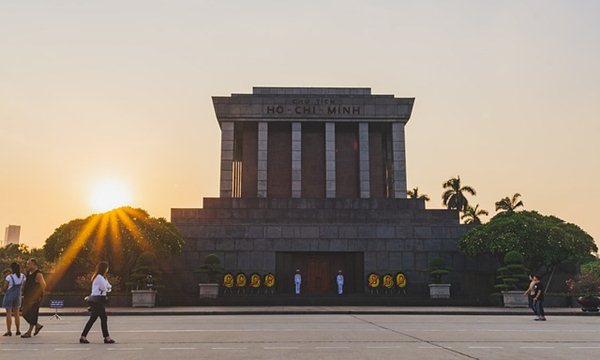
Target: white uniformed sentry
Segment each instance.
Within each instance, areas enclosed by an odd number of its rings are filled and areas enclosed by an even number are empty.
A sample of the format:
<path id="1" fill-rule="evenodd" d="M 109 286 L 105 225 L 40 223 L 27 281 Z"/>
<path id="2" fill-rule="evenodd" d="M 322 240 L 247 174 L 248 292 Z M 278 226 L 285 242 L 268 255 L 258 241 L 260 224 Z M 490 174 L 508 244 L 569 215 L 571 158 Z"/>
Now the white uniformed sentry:
<path id="1" fill-rule="evenodd" d="M 296 295 L 300 294 L 301 285 L 302 279 L 302 277 L 300 273 L 296 273 L 294 276 L 295 290 Z"/>
<path id="2" fill-rule="evenodd" d="M 338 294 L 340 295 L 343 293 L 344 277 L 341 273 L 339 273 L 336 278 L 337 285 L 338 289 Z"/>
<path id="3" fill-rule="evenodd" d="M 94 280 L 92 284 L 92 289 L 91 296 L 106 296 L 108 292 L 111 292 L 112 288 L 111 284 L 106 279 L 105 277 L 101 275 L 97 275 Z"/>

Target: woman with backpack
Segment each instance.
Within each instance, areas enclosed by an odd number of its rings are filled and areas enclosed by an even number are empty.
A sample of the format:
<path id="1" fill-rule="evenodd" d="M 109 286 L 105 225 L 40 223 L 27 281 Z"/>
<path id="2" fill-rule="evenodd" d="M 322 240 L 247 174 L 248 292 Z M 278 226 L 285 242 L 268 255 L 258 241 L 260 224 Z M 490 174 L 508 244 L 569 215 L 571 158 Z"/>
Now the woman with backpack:
<path id="1" fill-rule="evenodd" d="M 12 272 L 6 276 L 2 286 L 2 290 L 5 294 L 2 305 L 2 307 L 6 309 L 6 318 L 7 332 L 2 336 L 12 336 L 11 327 L 12 329 L 12 318 L 14 317 L 16 329 L 16 336 L 21 335 L 20 330 L 20 317 L 19 310 L 21 306 L 21 300 L 22 286 L 26 279 L 25 275 L 21 273 L 19 264 L 13 262 L 10 266 Z"/>

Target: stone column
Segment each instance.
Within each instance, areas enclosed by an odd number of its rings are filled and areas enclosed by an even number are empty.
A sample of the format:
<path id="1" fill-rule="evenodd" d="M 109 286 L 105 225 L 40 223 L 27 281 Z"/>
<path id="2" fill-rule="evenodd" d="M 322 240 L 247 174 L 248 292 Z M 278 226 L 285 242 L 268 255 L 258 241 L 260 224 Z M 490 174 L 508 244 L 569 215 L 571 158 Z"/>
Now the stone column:
<path id="1" fill-rule="evenodd" d="M 404 124 L 399 122 L 392 123 L 392 142 L 393 158 L 394 198 L 407 198 L 406 170 L 405 143 Z"/>
<path id="2" fill-rule="evenodd" d="M 258 135 L 257 178 L 257 197 L 267 197 L 267 174 L 268 140 L 268 122 L 258 122 Z"/>
<path id="3" fill-rule="evenodd" d="M 336 198 L 336 174 L 335 151 L 335 122 L 325 122 L 325 172 L 326 198 Z"/>
<path id="4" fill-rule="evenodd" d="M 369 124 L 365 122 L 361 122 L 359 125 L 359 171 L 360 193 L 360 198 L 370 198 L 370 181 L 369 146 Z"/>
<path id="5" fill-rule="evenodd" d="M 234 122 L 221 122 L 221 154 L 220 177 L 220 197 L 228 198 L 232 197 L 232 179 L 233 163 L 234 141 Z"/>
<path id="6" fill-rule="evenodd" d="M 301 161 L 302 155 L 301 151 L 302 147 L 301 142 L 302 137 L 301 128 L 301 122 L 292 122 L 291 127 L 291 167 L 292 171 L 291 178 L 291 194 L 292 198 L 301 198 Z"/>

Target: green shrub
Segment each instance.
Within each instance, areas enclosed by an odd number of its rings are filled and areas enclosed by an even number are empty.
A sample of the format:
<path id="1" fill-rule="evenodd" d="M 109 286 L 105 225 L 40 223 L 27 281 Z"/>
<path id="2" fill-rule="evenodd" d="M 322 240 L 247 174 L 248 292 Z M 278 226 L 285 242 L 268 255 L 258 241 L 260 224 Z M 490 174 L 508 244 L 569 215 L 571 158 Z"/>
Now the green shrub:
<path id="1" fill-rule="evenodd" d="M 151 252 L 147 251 L 140 254 L 136 260 L 135 264 L 129 277 L 129 280 L 126 285 L 137 290 L 144 289 L 157 289 L 163 287 L 161 277 L 162 273 L 157 265 L 158 263 L 156 256 Z"/>
<path id="2" fill-rule="evenodd" d="M 199 267 L 196 272 L 206 274 L 210 283 L 218 283 L 218 276 L 223 273 L 223 267 L 220 260 L 218 256 L 214 254 L 210 254 L 205 257 L 204 264 Z"/>
<path id="3" fill-rule="evenodd" d="M 510 251 L 504 255 L 504 266 L 497 268 L 497 279 L 501 282 L 494 287 L 500 291 L 526 290 L 529 282 L 526 267 L 523 265 L 524 259 L 523 255 L 516 251 Z"/>
<path id="4" fill-rule="evenodd" d="M 600 276 L 600 260 L 597 259 L 592 261 L 582 264 L 580 269 L 581 273 L 591 273 L 597 276 Z"/>
<path id="5" fill-rule="evenodd" d="M 434 258 L 430 263 L 428 270 L 431 280 L 433 284 L 438 284 L 442 283 L 442 278 L 449 273 L 451 269 L 447 268 L 445 261 L 441 258 Z"/>
<path id="6" fill-rule="evenodd" d="M 504 255 L 504 263 L 507 264 L 523 264 L 524 262 L 524 257 L 519 252 L 515 251 L 511 251 Z"/>

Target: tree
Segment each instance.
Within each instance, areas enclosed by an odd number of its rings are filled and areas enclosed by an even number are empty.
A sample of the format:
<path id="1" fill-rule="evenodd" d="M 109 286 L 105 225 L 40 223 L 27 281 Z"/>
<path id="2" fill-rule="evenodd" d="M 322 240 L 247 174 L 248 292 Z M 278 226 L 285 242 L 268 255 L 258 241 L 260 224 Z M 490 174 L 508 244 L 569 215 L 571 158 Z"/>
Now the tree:
<path id="1" fill-rule="evenodd" d="M 479 209 L 479 204 L 472 208 L 469 204 L 461 217 L 465 224 L 468 224 L 481 225 L 482 223 L 480 216 L 485 216 L 489 215 L 488 211 L 487 211 L 483 209 Z"/>
<path id="2" fill-rule="evenodd" d="M 204 264 L 199 267 L 196 272 L 206 274 L 208 278 L 209 283 L 218 283 L 217 277 L 222 274 L 224 269 L 218 256 L 214 254 L 210 254 L 205 257 Z"/>
<path id="3" fill-rule="evenodd" d="M 31 258 L 35 258 L 38 262 L 40 268 L 46 271 L 51 265 L 46 260 L 44 252 L 41 248 L 30 248 L 24 244 L 9 244 L 3 247 L 0 247 L 0 270 L 8 269 L 11 263 L 15 262 L 18 263 L 23 271 L 26 261 Z"/>
<path id="4" fill-rule="evenodd" d="M 432 283 L 435 284 L 441 284 L 443 276 L 447 275 L 451 271 L 447 267 L 445 261 L 441 258 L 434 258 L 431 262 L 428 269 Z"/>
<path id="5" fill-rule="evenodd" d="M 468 205 L 468 200 L 465 194 L 469 194 L 475 197 L 476 191 L 472 187 L 467 185 L 463 186 L 461 183 L 460 175 L 455 178 L 451 178 L 443 184 L 443 188 L 447 190 L 442 194 L 443 203 L 448 209 L 452 209 L 461 211 L 465 211 Z"/>
<path id="6" fill-rule="evenodd" d="M 145 251 L 138 256 L 132 269 L 129 277 L 129 281 L 125 284 L 129 287 L 136 290 L 156 289 L 162 287 L 162 272 L 158 266 L 158 261 L 155 254 L 149 251 Z"/>
<path id="7" fill-rule="evenodd" d="M 498 276 L 496 277 L 502 282 L 494 287 L 501 291 L 510 291 L 523 290 L 527 289 L 529 282 L 526 268 L 523 264 L 524 258 L 518 251 L 510 251 L 504 255 L 503 266 L 497 269 Z"/>
<path id="8" fill-rule="evenodd" d="M 419 190 L 418 187 L 416 187 L 411 190 L 408 191 L 407 194 L 411 199 L 420 199 L 425 201 L 429 201 L 430 199 L 428 195 L 426 194 L 419 194 Z"/>
<path id="9" fill-rule="evenodd" d="M 520 199 L 521 195 L 519 193 L 515 193 L 512 197 L 513 198 L 507 197 L 506 197 L 500 200 L 495 203 L 497 213 L 498 212 L 514 212 L 517 208 L 522 207 L 525 205 L 523 203 Z"/>
<path id="10" fill-rule="evenodd" d="M 524 256 L 524 265 L 529 269 L 543 276 L 550 274 L 561 264 L 567 262 L 577 262 L 583 259 L 588 259 L 590 254 L 599 251 L 592 237 L 576 225 L 564 221 L 554 216 L 545 216 L 533 211 L 522 211 L 520 212 L 503 212 L 496 215 L 487 223 L 472 229 L 463 236 L 459 242 L 459 249 L 468 256 L 477 256 L 483 254 L 492 254 L 500 260 L 510 251 L 516 251 Z"/>
<path id="11" fill-rule="evenodd" d="M 600 259 L 596 259 L 582 263 L 581 268 L 581 273 L 591 273 L 600 278 Z"/>
<path id="12" fill-rule="evenodd" d="M 89 292 L 91 286 L 93 281 L 92 280 L 95 270 L 93 270 L 85 274 L 76 277 L 75 282 L 77 289 L 85 292 Z M 105 276 L 111 285 L 112 289 L 111 293 L 113 294 L 122 292 L 123 288 L 122 279 L 118 276 L 114 275 L 110 272 Z"/>
<path id="13" fill-rule="evenodd" d="M 566 282 L 569 291 L 586 296 L 596 296 L 600 294 L 600 260 L 596 260 L 581 265 L 580 273 L 573 279 L 568 279 Z"/>
<path id="14" fill-rule="evenodd" d="M 44 252 L 48 260 L 56 262 L 54 274 L 49 280 L 49 286 L 53 285 L 64 276 L 67 271 L 71 274 L 76 276 L 86 274 L 93 269 L 99 261 L 109 261 L 111 273 L 120 277 L 126 281 L 129 280 L 131 271 L 141 253 L 150 252 L 164 264 L 169 257 L 180 253 L 183 247 L 184 241 L 175 226 L 163 218 L 153 218 L 145 210 L 128 207 L 122 207 L 105 213 L 92 215 L 84 219 L 76 219 L 60 226 L 55 231 L 46 241 L 44 247 Z"/>

